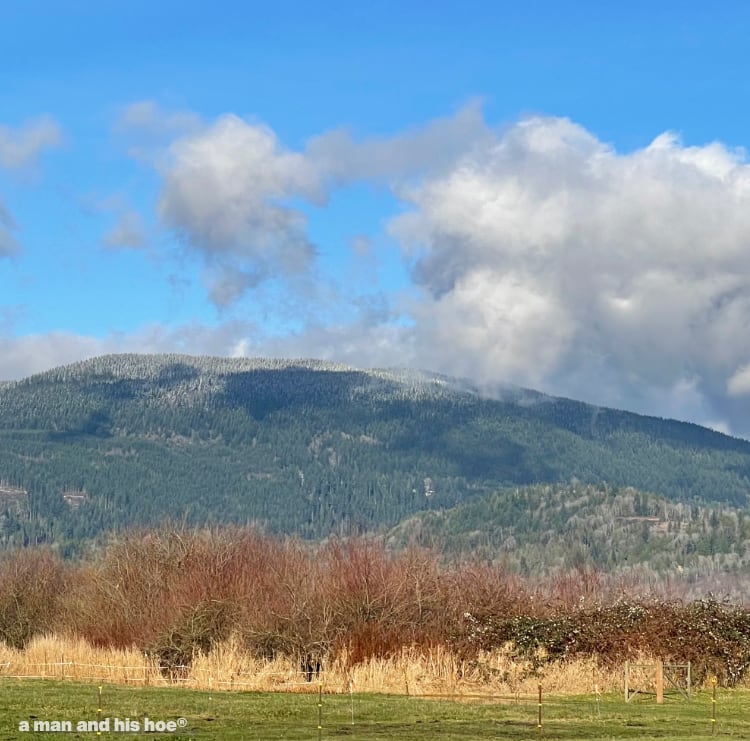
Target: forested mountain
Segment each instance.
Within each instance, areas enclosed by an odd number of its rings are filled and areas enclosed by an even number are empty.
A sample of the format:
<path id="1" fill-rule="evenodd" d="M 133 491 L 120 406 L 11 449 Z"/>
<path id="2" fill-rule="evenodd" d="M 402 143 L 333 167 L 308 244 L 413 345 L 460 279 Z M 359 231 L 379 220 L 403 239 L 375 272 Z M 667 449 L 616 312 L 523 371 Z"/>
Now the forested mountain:
<path id="1" fill-rule="evenodd" d="M 722 502 L 744 508 L 750 489 L 750 444 L 698 426 L 597 407 L 518 388 L 500 387 L 483 394 L 469 383 L 429 373 L 394 370 L 362 370 L 313 361 L 285 361 L 158 356 L 117 355 L 98 358 L 0 385 L 0 507 L 2 540 L 6 544 L 77 540 L 123 526 L 153 524 L 167 517 L 193 523 L 255 521 L 272 530 L 316 538 L 332 533 L 348 534 L 390 527 L 419 511 L 449 508 L 512 485 L 569 482 L 633 486 L 680 502 Z"/>
<path id="2" fill-rule="evenodd" d="M 511 572 L 533 576 L 591 568 L 611 573 L 636 574 L 640 582 L 658 582 L 668 574 L 675 583 L 700 585 L 699 593 L 707 584 L 712 591 L 741 589 L 743 601 L 750 597 L 746 578 L 731 579 L 745 574 L 750 566 L 750 512 L 725 503 L 689 504 L 629 488 L 571 482 L 566 484 L 513 487 L 477 497 L 449 509 L 419 513 L 399 523 L 387 536 L 392 545 L 418 544 L 434 547 L 450 555 L 475 557 L 502 562 Z"/>

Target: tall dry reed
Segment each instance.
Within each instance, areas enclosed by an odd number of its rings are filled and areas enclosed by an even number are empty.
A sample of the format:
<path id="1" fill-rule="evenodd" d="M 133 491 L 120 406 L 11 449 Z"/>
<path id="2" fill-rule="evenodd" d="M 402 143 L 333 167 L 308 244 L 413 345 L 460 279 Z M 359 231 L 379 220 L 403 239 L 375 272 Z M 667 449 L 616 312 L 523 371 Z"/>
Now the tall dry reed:
<path id="1" fill-rule="evenodd" d="M 327 693 L 373 692 L 419 696 L 480 696 L 507 698 L 533 694 L 541 680 L 547 692 L 558 694 L 620 691 L 623 683 L 622 669 L 603 669 L 592 659 L 553 663 L 536 672 L 530 662 L 518 661 L 507 648 L 481 654 L 473 661 L 466 661 L 444 647 L 438 646 L 426 651 L 407 646 L 388 658 L 372 658 L 353 665 L 345 652 L 326 661 L 319 675 L 308 681 L 295 660 L 282 656 L 272 660 L 260 659 L 247 650 L 236 637 L 216 645 L 207 654 L 199 654 L 184 671 L 166 675 L 154 659 L 135 649 L 98 648 L 81 639 L 50 635 L 36 637 L 22 650 L 0 645 L 0 677 L 39 678 L 148 686 L 178 685 L 197 689 L 305 692 L 317 692 L 320 682 Z"/>

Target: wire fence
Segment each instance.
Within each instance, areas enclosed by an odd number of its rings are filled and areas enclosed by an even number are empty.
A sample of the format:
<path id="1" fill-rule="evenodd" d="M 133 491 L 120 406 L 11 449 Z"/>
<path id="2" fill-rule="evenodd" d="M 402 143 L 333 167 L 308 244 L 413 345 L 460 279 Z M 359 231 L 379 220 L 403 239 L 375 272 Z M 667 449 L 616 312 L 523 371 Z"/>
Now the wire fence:
<path id="1" fill-rule="evenodd" d="M 0 662 L 0 678 L 21 680 L 26 679 L 41 679 L 95 682 L 131 683 L 147 686 L 181 686 L 189 688 L 203 689 L 212 687 L 234 689 L 248 688 L 259 689 L 258 675 L 250 672 L 238 672 L 229 679 L 220 679 L 211 675 L 205 676 L 194 676 L 190 674 L 192 667 L 184 664 L 170 665 L 167 669 L 153 664 L 132 665 L 92 663 L 64 659 L 59 661 L 23 662 Z M 317 691 L 317 682 L 304 678 L 305 672 L 301 670 L 299 679 L 293 678 L 292 672 L 264 673 L 263 680 L 275 678 L 285 687 L 294 688 L 309 688 L 309 691 Z"/>
<path id="2" fill-rule="evenodd" d="M 327 694 L 338 694 L 352 690 L 353 680 L 349 677 L 342 688 L 342 676 L 338 673 L 329 673 L 322 667 L 312 672 L 305 668 L 294 669 L 290 667 L 283 671 L 235 670 L 226 680 L 226 669 L 212 673 L 210 669 L 195 670 L 195 666 L 184 664 L 173 664 L 162 666 L 152 660 L 139 664 L 89 662 L 62 657 L 58 660 L 44 659 L 38 662 L 22 661 L 0 661 L 0 678 L 21 679 L 45 679 L 167 686 L 179 686 L 198 689 L 215 688 L 264 690 L 306 690 L 313 693 L 321 684 Z M 392 687 L 383 688 L 384 693 L 432 699 L 459 700 L 487 700 L 501 702 L 521 702 L 522 698 L 533 696 L 528 692 L 501 692 L 491 684 L 483 685 L 481 692 L 456 682 L 448 691 L 436 692 L 416 687 L 405 678 L 402 691 L 394 693 Z M 646 664 L 635 665 L 626 663 L 624 675 L 626 702 L 640 693 L 640 697 L 656 694 L 643 687 L 651 683 L 649 671 L 639 673 L 640 684 L 634 690 L 633 683 L 634 670 L 654 667 Z M 687 693 L 675 684 L 676 689 L 686 700 L 690 698 L 689 663 L 688 668 Z M 595 683 L 591 694 L 597 698 L 603 694 Z M 378 688 L 369 685 L 367 691 L 378 692 Z"/>
<path id="3" fill-rule="evenodd" d="M 344 689 L 327 682 L 323 671 L 310 682 L 302 670 L 296 678 L 291 672 L 276 675 L 277 679 L 285 681 L 285 690 L 301 695 L 294 700 L 299 719 L 290 721 L 308 726 L 312 737 L 322 739 L 340 735 L 345 727 L 377 728 L 392 738 L 411 738 L 406 731 L 388 723 L 397 716 L 402 719 L 412 717 L 415 724 L 447 717 L 445 708 L 456 702 L 485 707 L 483 717 L 497 724 L 508 724 L 529 738 L 536 736 L 586 738 L 591 735 L 575 735 L 575 728 L 613 730 L 619 725 L 628 733 L 652 719 L 669 717 L 679 720 L 664 738 L 696 738 L 712 735 L 728 735 L 739 738 L 750 737 L 750 694 L 739 691 L 718 693 L 715 681 L 706 689 L 694 693 L 689 701 L 676 694 L 660 706 L 645 694 L 626 703 L 622 694 L 602 693 L 597 689 L 585 695 L 549 695 L 541 682 L 534 693 L 465 692 L 461 690 L 412 694 L 357 693 L 352 682 Z M 95 683 L 109 682 L 113 672 L 120 676 L 114 684 L 123 684 L 121 672 L 132 672 L 132 682 L 143 686 L 192 688 L 198 681 L 188 676 L 153 676 L 154 664 L 113 665 L 61 659 L 16 665 L 10 661 L 0 663 L 0 680 L 47 680 Z M 252 676 L 241 673 L 229 679 L 212 678 L 216 689 L 258 689 Z M 189 670 L 188 666 L 176 666 L 172 670 Z M 235 702 L 246 703 L 245 699 L 237 698 Z"/>

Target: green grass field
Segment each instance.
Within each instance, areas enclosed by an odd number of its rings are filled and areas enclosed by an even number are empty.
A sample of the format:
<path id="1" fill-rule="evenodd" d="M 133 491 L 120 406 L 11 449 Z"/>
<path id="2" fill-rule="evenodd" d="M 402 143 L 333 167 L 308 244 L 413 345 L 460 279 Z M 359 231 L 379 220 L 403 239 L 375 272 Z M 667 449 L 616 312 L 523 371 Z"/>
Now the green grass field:
<path id="1" fill-rule="evenodd" d="M 522 698 L 517 702 L 463 702 L 378 695 L 323 695 L 321 739 L 431 741 L 495 739 L 711 739 L 711 693 L 702 691 L 689 702 L 670 697 L 660 706 L 646 698 L 626 704 L 620 696 L 604 695 L 597 701 L 593 696 L 549 697 L 544 699 L 542 732 L 537 727 L 537 698 Z M 102 718 L 109 719 L 110 729 L 102 728 L 100 737 L 93 727 L 71 732 L 34 731 L 34 722 L 70 721 L 74 730 L 78 721 L 97 721 L 98 686 L 47 681 L 5 679 L 0 682 L 0 739 L 49 738 L 82 738 L 219 739 L 318 740 L 318 694 L 214 693 L 168 688 L 133 688 L 105 685 L 102 689 Z M 716 737 L 750 738 L 750 691 L 718 691 Z M 173 732 L 115 731 L 114 723 L 138 722 L 143 727 L 145 716 L 155 723 L 171 721 L 179 727 Z M 30 731 L 19 730 L 26 721 Z"/>

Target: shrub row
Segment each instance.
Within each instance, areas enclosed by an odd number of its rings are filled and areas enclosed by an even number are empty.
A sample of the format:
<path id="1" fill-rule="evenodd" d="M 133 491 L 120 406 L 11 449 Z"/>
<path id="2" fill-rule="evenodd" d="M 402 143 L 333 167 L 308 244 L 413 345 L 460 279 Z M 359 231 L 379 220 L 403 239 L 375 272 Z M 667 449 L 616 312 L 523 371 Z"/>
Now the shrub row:
<path id="1" fill-rule="evenodd" d="M 685 604 L 605 590 L 602 576 L 585 571 L 556 580 L 553 585 L 527 584 L 494 565 L 471 562 L 445 566 L 436 552 L 422 550 L 390 551 L 379 541 L 364 539 L 331 542 L 315 546 L 298 541 L 273 539 L 250 529 L 226 529 L 214 531 L 158 531 L 126 535 L 89 561 L 70 564 L 45 551 L 19 551 L 0 560 L 0 640 L 21 648 L 36 634 L 54 632 L 81 637 L 101 647 L 137 647 L 158 657 L 166 672 L 189 663 L 196 652 L 203 652 L 234 634 L 259 656 L 294 655 L 307 673 L 333 655 L 345 655 L 351 664 L 396 653 L 404 646 L 423 648 L 446 645 L 470 661 L 485 651 L 508 646 L 520 657 L 540 663 L 592 655 L 610 666 L 644 653 L 675 661 L 692 661 L 697 679 L 714 673 L 726 685 L 739 683 L 750 665 L 750 610 L 709 600 Z"/>

